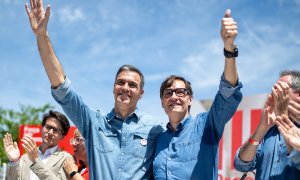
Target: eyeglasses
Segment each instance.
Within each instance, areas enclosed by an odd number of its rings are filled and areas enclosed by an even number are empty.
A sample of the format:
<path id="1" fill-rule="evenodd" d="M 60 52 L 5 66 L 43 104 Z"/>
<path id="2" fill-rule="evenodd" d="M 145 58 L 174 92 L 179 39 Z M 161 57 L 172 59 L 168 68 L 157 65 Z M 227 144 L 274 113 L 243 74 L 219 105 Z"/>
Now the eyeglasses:
<path id="1" fill-rule="evenodd" d="M 76 145 L 81 143 L 85 141 L 83 140 L 85 139 L 78 137 L 75 138 L 71 138 L 70 141 L 71 146 L 72 145 Z"/>
<path id="2" fill-rule="evenodd" d="M 48 124 L 45 124 L 44 127 L 47 131 L 48 132 L 52 129 L 54 134 L 56 134 L 63 133 L 63 130 L 61 129 L 56 128 Z"/>
<path id="3" fill-rule="evenodd" d="M 163 97 L 166 98 L 170 98 L 173 94 L 175 91 L 176 96 L 180 97 L 184 97 L 186 95 L 190 93 L 186 90 L 188 89 L 182 88 L 177 88 L 175 89 L 165 89 L 163 92 Z"/>

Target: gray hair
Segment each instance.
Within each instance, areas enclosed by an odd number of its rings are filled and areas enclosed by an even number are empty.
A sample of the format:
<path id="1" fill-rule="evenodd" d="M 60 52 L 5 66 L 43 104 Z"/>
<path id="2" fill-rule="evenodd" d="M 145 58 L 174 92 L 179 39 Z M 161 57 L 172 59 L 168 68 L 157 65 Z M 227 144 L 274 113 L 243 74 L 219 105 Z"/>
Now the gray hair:
<path id="1" fill-rule="evenodd" d="M 300 92 L 300 71 L 296 70 L 283 70 L 282 72 L 281 70 L 280 77 L 287 76 L 287 75 L 291 76 L 290 82 L 290 86 L 293 91 L 296 92 Z"/>

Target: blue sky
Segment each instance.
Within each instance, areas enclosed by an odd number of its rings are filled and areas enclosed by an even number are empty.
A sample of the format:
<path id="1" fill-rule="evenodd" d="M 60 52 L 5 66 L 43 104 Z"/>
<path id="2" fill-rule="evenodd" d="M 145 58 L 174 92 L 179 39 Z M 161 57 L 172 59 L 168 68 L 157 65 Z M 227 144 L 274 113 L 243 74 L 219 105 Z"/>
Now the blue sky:
<path id="1" fill-rule="evenodd" d="M 220 22 L 227 8 L 231 8 L 233 18 L 238 22 L 239 32 L 236 42 L 239 48 L 239 55 L 237 62 L 240 80 L 244 83 L 243 94 L 247 96 L 270 92 L 271 87 L 278 77 L 279 71 L 283 69 L 300 69 L 300 0 L 262 0 L 258 1 L 248 0 L 243 1 L 191 0 L 93 0 L 86 1 L 72 0 L 57 1 L 44 1 L 44 4 L 51 4 L 51 15 L 48 27 L 48 31 L 56 53 L 73 85 L 90 107 L 108 112 L 113 106 L 113 82 L 116 71 L 122 64 L 132 64 L 140 68 L 144 73 L 146 82 L 144 96 L 138 105 L 142 110 L 157 116 L 166 118 L 159 99 L 159 91 L 160 83 L 168 76 L 172 74 L 182 75 L 191 81 L 194 92 L 194 100 L 213 98 L 217 90 L 220 76 L 223 70 L 224 58 L 222 53 L 223 45 L 219 34 L 220 28 Z M 57 110 L 61 110 L 50 94 L 50 84 L 45 73 L 38 54 L 35 38 L 31 30 L 25 10 L 24 5 L 27 1 L 21 0 L 0 0 L 0 92 L 0 107 L 19 110 L 19 104 L 39 106 L 49 103 L 55 106 Z"/>

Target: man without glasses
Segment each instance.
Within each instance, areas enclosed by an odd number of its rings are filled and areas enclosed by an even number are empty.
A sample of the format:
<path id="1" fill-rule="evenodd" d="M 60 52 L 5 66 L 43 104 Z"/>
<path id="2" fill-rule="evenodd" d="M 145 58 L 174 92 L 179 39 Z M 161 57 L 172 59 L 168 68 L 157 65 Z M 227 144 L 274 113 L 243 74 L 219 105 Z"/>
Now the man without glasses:
<path id="1" fill-rule="evenodd" d="M 97 111 L 88 107 L 73 88 L 70 81 L 65 74 L 61 64 L 55 54 L 47 32 L 47 26 L 50 14 L 50 5 L 44 12 L 42 0 L 30 0 L 31 10 L 26 3 L 26 10 L 30 21 L 31 27 L 36 37 L 39 51 L 43 64 L 51 84 L 52 90 L 52 94 L 57 102 L 61 105 L 64 111 L 76 126 L 84 138 L 88 157 L 89 169 L 89 179 L 101 179 L 105 180 L 114 179 L 149 179 L 152 175 L 152 163 L 154 155 L 155 140 L 158 135 L 163 129 L 161 126 L 161 122 L 143 113 L 137 109 L 137 102 L 143 97 L 144 77 L 140 70 L 133 66 L 127 65 L 120 67 L 116 75 L 113 89 L 114 101 L 114 107 L 109 114 L 105 114 L 99 110 Z"/>

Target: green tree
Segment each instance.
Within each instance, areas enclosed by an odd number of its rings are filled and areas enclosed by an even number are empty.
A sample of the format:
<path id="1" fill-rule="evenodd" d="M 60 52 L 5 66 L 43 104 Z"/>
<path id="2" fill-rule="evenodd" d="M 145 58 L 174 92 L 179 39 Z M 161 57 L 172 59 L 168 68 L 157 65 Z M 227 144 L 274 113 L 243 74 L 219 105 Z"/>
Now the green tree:
<path id="1" fill-rule="evenodd" d="M 19 134 L 19 126 L 23 124 L 34 125 L 41 124 L 42 120 L 42 116 L 49 110 L 54 108 L 55 107 L 49 104 L 46 104 L 41 107 L 33 107 L 30 105 L 20 105 L 20 110 L 18 111 L 10 109 L 5 109 L 1 107 L 0 108 L 0 141 L 1 139 L 0 145 L 1 143 L 0 150 L 0 163 L 8 162 L 4 149 L 3 141 L 2 140 L 6 132 L 8 132 L 12 134 L 13 140 L 14 141 L 18 142 Z"/>

